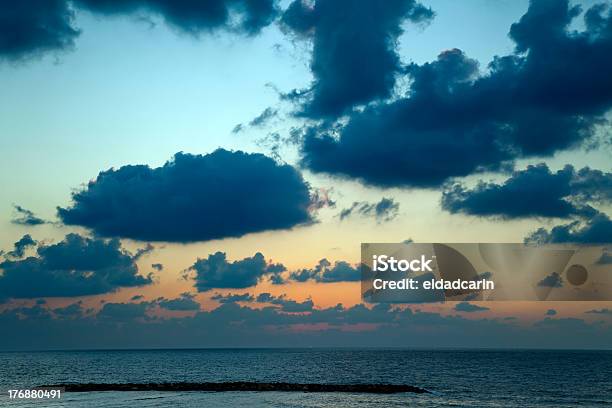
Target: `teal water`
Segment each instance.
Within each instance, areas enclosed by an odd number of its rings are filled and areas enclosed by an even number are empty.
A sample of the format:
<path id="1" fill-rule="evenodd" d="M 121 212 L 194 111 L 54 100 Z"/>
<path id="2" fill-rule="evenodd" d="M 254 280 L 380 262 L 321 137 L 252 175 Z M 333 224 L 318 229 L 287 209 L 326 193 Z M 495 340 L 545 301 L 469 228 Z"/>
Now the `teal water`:
<path id="1" fill-rule="evenodd" d="M 0 353 L 0 406 L 38 407 L 55 406 L 82 407 L 154 407 L 177 406 L 236 407 L 395 407 L 420 406 L 443 407 L 459 406 L 476 407 L 584 407 L 612 406 L 612 351 L 500 351 L 436 350 L 256 349 L 252 350 L 180 350 L 27 352 Z M 22 401 L 8 400 L 7 389 L 12 388 L 27 388 L 52 383 L 117 382 L 162 382 L 166 381 L 212 382 L 233 381 L 274 381 L 308 383 L 398 383 L 415 385 L 432 391 L 429 395 L 406 394 L 384 395 L 281 392 L 240 392 L 218 393 L 186 392 L 126 392 L 66 393 L 60 401 Z"/>

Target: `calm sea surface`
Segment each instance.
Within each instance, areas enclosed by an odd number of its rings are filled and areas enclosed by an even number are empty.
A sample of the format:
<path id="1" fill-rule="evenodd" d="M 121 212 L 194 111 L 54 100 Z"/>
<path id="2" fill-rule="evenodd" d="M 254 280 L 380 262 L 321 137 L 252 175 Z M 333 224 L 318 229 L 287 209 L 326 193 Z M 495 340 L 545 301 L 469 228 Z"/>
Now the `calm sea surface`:
<path id="1" fill-rule="evenodd" d="M 512 351 L 412 350 L 286 349 L 258 350 L 189 350 L 111 351 L 0 353 L 0 406 L 37 407 L 175 407 L 379 407 L 509 407 L 585 407 L 612 406 L 612 352 L 598 351 Z M 398 383 L 415 385 L 433 391 L 430 395 L 404 394 L 386 395 L 280 392 L 239 392 L 217 393 L 187 392 L 127 392 L 65 393 L 60 401 L 9 401 L 7 390 L 61 382 L 109 382 L 170 382 L 207 382 L 246 381 L 317 383 Z"/>

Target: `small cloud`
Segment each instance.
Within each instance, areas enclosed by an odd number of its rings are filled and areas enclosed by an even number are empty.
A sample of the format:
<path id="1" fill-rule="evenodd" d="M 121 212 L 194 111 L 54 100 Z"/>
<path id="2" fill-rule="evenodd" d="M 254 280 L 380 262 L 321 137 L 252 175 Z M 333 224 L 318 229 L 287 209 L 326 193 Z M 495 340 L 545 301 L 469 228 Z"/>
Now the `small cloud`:
<path id="1" fill-rule="evenodd" d="M 237 124 L 232 130 L 232 134 L 237 134 L 241 132 L 244 128 L 243 124 L 239 123 L 241 124 Z"/>
<path id="2" fill-rule="evenodd" d="M 314 304 L 312 300 L 308 299 L 303 302 L 298 302 L 294 300 L 288 299 L 284 294 L 280 296 L 276 297 L 269 293 L 262 293 L 256 297 L 256 302 L 262 303 L 271 303 L 269 304 L 280 306 L 282 311 L 292 313 L 308 312 L 313 310 Z"/>
<path id="3" fill-rule="evenodd" d="M 310 269 L 305 268 L 291 273 L 288 279 L 299 282 L 304 282 L 309 280 L 313 280 L 317 282 L 327 283 L 342 282 L 355 282 L 361 280 L 361 273 L 359 267 L 350 265 L 347 261 L 337 261 L 332 265 L 330 261 L 323 257 L 314 268 Z"/>
<path id="4" fill-rule="evenodd" d="M 600 265 L 608 265 L 612 264 L 612 252 L 610 252 L 610 250 L 606 248 L 602 251 L 602 255 L 600 257 L 595 263 L 595 264 Z"/>
<path id="5" fill-rule="evenodd" d="M 82 301 L 77 301 L 79 302 L 74 303 L 62 308 L 57 308 L 53 309 L 53 313 L 58 316 L 62 318 L 77 318 L 82 316 L 83 314 Z"/>
<path id="6" fill-rule="evenodd" d="M 148 242 L 144 248 L 139 248 L 136 252 L 133 259 L 137 260 L 155 250 L 155 247 L 151 244 L 149 243 Z"/>
<path id="7" fill-rule="evenodd" d="M 557 315 L 557 311 L 553 309 L 548 309 L 545 314 L 547 315 L 545 316 L 553 316 Z"/>
<path id="8" fill-rule="evenodd" d="M 174 311 L 196 311 L 200 309 L 200 304 L 194 300 L 195 295 L 188 293 L 182 293 L 180 297 L 175 299 L 168 299 L 162 298 L 158 299 L 156 303 L 162 308 L 167 310 Z"/>
<path id="9" fill-rule="evenodd" d="M 13 258 L 21 258 L 24 256 L 27 249 L 29 247 L 35 246 L 37 243 L 29 234 L 25 234 L 21 239 L 14 243 L 14 249 L 6 254 Z"/>
<path id="10" fill-rule="evenodd" d="M 454 310 L 458 312 L 462 312 L 469 313 L 485 311 L 490 310 L 490 308 L 476 305 L 468 302 L 460 302 L 455 305 Z"/>
<path id="11" fill-rule="evenodd" d="M 146 302 L 139 303 L 104 303 L 104 305 L 97 315 L 98 319 L 114 320 L 125 321 L 123 320 L 147 319 L 147 314 L 150 304 Z"/>
<path id="12" fill-rule="evenodd" d="M 48 222 L 36 216 L 33 212 L 18 205 L 12 205 L 16 213 L 15 217 L 10 222 L 16 225 L 31 226 L 35 226 L 47 223 Z"/>
<path id="13" fill-rule="evenodd" d="M 259 115 L 253 119 L 249 122 L 249 126 L 257 127 L 261 127 L 265 125 L 267 123 L 273 118 L 278 115 L 278 110 L 270 107 L 268 107 Z"/>
<path id="14" fill-rule="evenodd" d="M 395 202 L 393 198 L 387 198 L 383 197 L 378 203 L 371 203 L 363 201 L 361 202 L 354 202 L 352 206 L 341 210 L 341 211 L 338 215 L 341 221 L 355 214 L 368 217 L 375 217 L 378 223 L 392 221 L 399 214 L 399 203 Z"/>
<path id="15" fill-rule="evenodd" d="M 336 203 L 330 196 L 333 190 L 329 189 L 319 188 L 317 189 L 313 189 L 311 196 L 311 202 L 309 207 L 309 211 L 315 211 L 326 207 L 329 208 L 334 208 L 336 205 Z"/>
<path id="16" fill-rule="evenodd" d="M 187 270 L 195 273 L 195 286 L 200 293 L 215 288 L 244 288 L 255 286 L 262 277 L 281 273 L 285 268 L 282 264 L 269 262 L 264 257 L 260 252 L 256 253 L 253 257 L 249 257 L 236 261 L 228 261 L 224 252 L 217 252 L 210 255 L 205 259 L 199 259 Z"/>
<path id="17" fill-rule="evenodd" d="M 595 309 L 584 312 L 588 314 L 609 315 L 612 316 L 612 309 L 604 308 L 600 309 Z"/>
<path id="18" fill-rule="evenodd" d="M 563 283 L 562 278 L 560 274 L 556 272 L 553 272 L 553 273 L 545 277 L 545 278 L 538 282 L 538 286 L 543 287 L 558 288 L 563 286 Z"/>
<path id="19" fill-rule="evenodd" d="M 215 300 L 221 303 L 227 303 L 246 302 L 250 302 L 254 301 L 254 297 L 248 293 L 240 294 L 234 294 L 224 295 L 217 293 L 210 298 L 213 300 Z"/>

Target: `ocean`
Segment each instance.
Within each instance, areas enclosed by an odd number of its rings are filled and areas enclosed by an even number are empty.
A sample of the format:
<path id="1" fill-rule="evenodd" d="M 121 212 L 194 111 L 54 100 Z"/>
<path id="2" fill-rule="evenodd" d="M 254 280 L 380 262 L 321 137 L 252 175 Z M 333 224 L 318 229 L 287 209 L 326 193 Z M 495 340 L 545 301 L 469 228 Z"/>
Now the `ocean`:
<path id="1" fill-rule="evenodd" d="M 0 406 L 15 407 L 288 407 L 380 408 L 389 407 L 595 407 L 612 406 L 612 351 L 450 350 L 304 349 L 207 349 L 200 350 L 61 351 L 53 352 L 14 352 L 0 353 Z M 371 394 L 276 392 L 122 392 L 64 393 L 61 400 L 8 400 L 8 389 L 23 389 L 55 383 L 183 382 L 213 382 L 236 381 L 315 383 L 383 383 L 408 384 L 428 389 L 431 394 Z"/>

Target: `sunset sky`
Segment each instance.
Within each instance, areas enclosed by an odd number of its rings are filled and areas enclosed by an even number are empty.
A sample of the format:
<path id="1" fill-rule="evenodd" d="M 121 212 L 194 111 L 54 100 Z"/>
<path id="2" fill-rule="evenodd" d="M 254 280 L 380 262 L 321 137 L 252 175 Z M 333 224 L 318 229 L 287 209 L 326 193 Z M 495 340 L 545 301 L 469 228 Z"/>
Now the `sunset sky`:
<path id="1" fill-rule="evenodd" d="M 173 1 L 23 0 L 17 5 L 0 4 L 0 250 L 0 349 L 36 348 L 281 346 L 608 347 L 612 342 L 612 302 L 495 302 L 404 305 L 362 305 L 357 265 L 361 242 L 522 242 L 527 239 L 545 242 L 608 243 L 612 241 L 612 131 L 609 123 L 612 99 L 612 5 L 604 2 L 449 0 L 336 0 L 291 1 L 257 0 Z"/>

